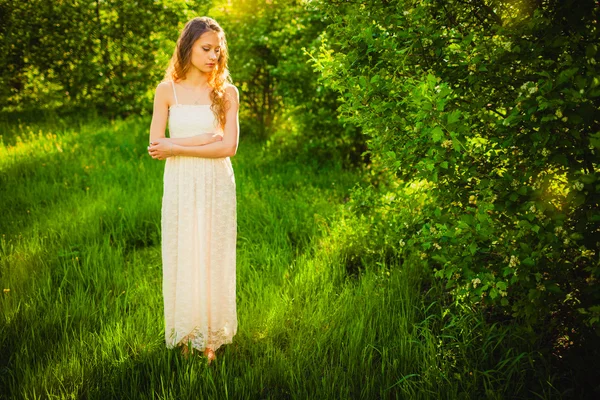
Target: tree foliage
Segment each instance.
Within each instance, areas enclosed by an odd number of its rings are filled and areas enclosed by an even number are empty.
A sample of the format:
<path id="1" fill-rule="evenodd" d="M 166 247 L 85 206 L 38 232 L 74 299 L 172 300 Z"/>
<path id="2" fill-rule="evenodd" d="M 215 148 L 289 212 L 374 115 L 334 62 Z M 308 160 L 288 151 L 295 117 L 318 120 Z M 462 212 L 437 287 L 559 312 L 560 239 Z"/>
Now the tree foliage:
<path id="1" fill-rule="evenodd" d="M 19 111 L 33 109 L 95 108 L 109 115 L 125 115 L 147 111 L 151 106 L 155 85 L 161 80 L 181 27 L 191 13 L 209 9 L 209 1 L 187 2 L 182 0 L 168 1 L 143 0 L 134 2 L 89 0 L 57 2 L 35 0 L 26 2 L 9 0 L 0 0 L 1 29 L 0 34 L 0 48 L 4 56 L 0 62 L 0 96 L 4 111 Z"/>
<path id="2" fill-rule="evenodd" d="M 297 0 L 264 1 L 260 0 L 241 0 L 233 3 L 224 3 L 213 8 L 214 17 L 221 22 L 227 34 L 231 57 L 230 66 L 234 80 L 239 86 L 241 93 L 241 119 L 245 125 L 244 130 L 252 136 L 262 138 L 273 137 L 276 133 L 279 139 L 277 146 L 284 141 L 289 145 L 295 141 L 297 148 L 302 148 L 316 160 L 340 156 L 349 164 L 361 163 L 361 155 L 366 149 L 360 129 L 339 120 L 337 110 L 339 104 L 336 92 L 319 82 L 320 74 L 312 68 L 307 53 L 316 52 L 322 43 L 322 35 L 329 22 L 321 9 L 306 7 L 305 1 Z"/>
<path id="3" fill-rule="evenodd" d="M 598 7 L 594 1 L 525 1 L 399 0 L 395 1 L 317 2 L 333 22 L 327 28 L 326 42 L 314 60 L 325 84 L 339 92 L 342 99 L 341 114 L 369 134 L 368 149 L 380 174 L 391 174 L 393 182 L 386 185 L 384 202 L 372 200 L 375 188 L 355 192 L 354 207 L 369 205 L 372 214 L 389 216 L 374 223 L 384 227 L 385 242 L 403 252 L 408 249 L 421 255 L 439 278 L 444 279 L 458 302 L 466 300 L 506 312 L 528 323 L 562 335 L 574 327 L 598 327 L 600 314 L 599 255 L 600 230 L 598 152 L 600 148 L 598 54 Z M 407 188 L 419 188 L 426 195 L 411 203 Z"/>

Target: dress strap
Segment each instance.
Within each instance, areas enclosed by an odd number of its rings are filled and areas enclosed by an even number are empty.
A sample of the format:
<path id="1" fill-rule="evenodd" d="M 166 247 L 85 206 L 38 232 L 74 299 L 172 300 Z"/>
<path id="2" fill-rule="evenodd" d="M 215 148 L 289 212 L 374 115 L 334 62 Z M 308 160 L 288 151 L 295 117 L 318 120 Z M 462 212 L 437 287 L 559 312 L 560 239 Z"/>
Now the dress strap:
<path id="1" fill-rule="evenodd" d="M 176 92 L 175 88 L 174 81 L 170 81 L 172 82 L 172 84 L 174 95 L 175 100 L 176 104 L 178 104 L 177 95 L 176 97 Z"/>

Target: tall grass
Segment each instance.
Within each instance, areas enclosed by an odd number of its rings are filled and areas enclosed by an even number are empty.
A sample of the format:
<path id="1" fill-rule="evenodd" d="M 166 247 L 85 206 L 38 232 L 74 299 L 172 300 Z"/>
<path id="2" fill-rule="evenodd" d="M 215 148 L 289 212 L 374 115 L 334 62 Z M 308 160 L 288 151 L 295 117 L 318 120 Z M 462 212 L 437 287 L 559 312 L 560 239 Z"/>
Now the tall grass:
<path id="1" fill-rule="evenodd" d="M 3 122 L 0 149 L 0 281 L 0 398 L 216 398 L 221 399 L 320 398 L 553 398 L 558 394 L 540 377 L 535 355 L 522 347 L 504 326 L 486 324 L 477 311 L 446 308 L 442 289 L 426 280 L 417 260 L 407 260 L 403 265 L 375 262 L 357 274 L 349 272 L 347 233 L 362 227 L 343 204 L 350 188 L 360 180 L 360 174 L 326 162 L 308 167 L 273 155 L 264 144 L 241 139 L 238 155 L 232 158 L 238 194 L 238 238 L 237 293 L 239 329 L 233 343 L 219 350 L 215 364 L 208 366 L 202 357 L 184 359 L 177 350 L 166 350 L 163 340 L 160 240 L 160 211 L 163 163 L 146 155 L 148 120 L 138 118 L 109 122 L 94 117 L 85 123 L 67 123 L 59 119 L 44 123 Z"/>

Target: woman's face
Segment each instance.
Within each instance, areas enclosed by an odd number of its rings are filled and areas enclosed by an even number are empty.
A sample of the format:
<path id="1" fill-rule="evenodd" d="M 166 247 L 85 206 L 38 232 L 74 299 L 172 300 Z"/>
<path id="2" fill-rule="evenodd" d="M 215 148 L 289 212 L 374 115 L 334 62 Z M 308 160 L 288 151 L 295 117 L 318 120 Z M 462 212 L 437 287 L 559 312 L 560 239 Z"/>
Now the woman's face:
<path id="1" fill-rule="evenodd" d="M 192 66 L 205 73 L 210 73 L 215 69 L 220 55 L 221 47 L 220 49 L 221 43 L 218 33 L 211 31 L 207 31 L 200 36 L 192 46 L 191 60 Z"/>

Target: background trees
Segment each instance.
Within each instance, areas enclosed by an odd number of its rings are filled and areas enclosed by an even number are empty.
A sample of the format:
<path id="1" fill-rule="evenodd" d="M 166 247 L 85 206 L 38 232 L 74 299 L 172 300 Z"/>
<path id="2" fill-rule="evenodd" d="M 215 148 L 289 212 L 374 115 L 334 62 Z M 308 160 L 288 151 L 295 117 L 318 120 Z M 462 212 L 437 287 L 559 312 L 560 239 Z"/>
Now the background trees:
<path id="1" fill-rule="evenodd" d="M 0 99 L 4 111 L 17 111 L 39 109 L 93 108 L 105 114 L 125 116 L 134 113 L 147 112 L 155 85 L 162 77 L 164 68 L 177 37 L 179 26 L 192 13 L 208 11 L 209 2 L 163 1 L 143 0 L 135 2 L 89 0 L 57 2 L 1 0 L 0 5 L 1 24 L 0 45 L 3 56 L 0 62 Z"/>

